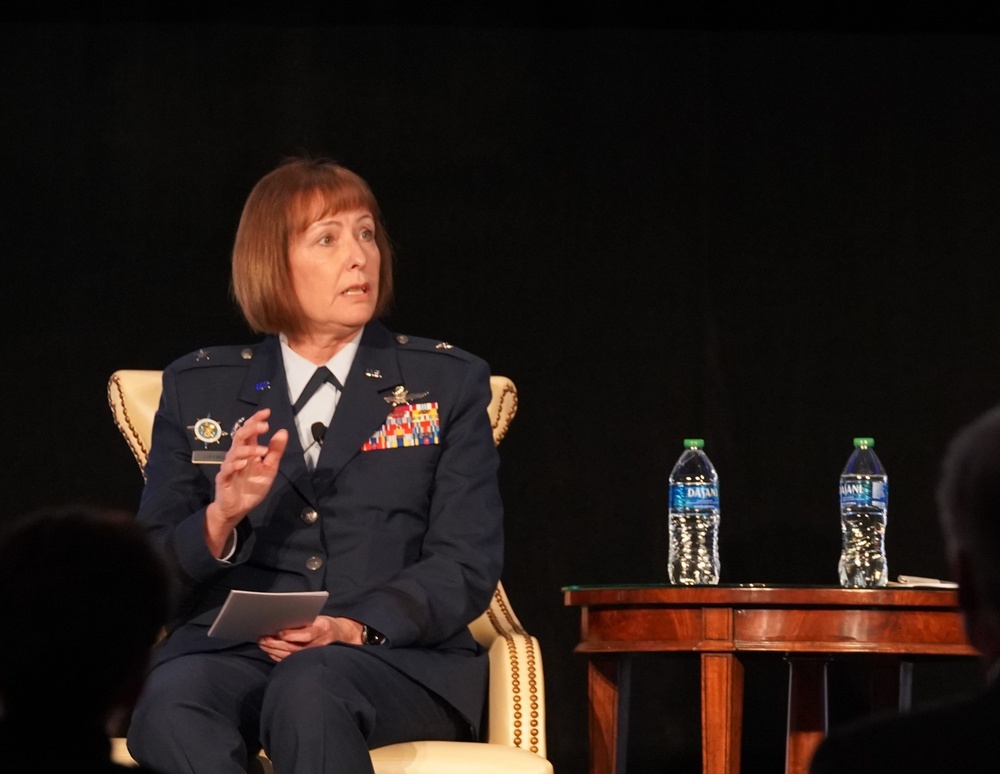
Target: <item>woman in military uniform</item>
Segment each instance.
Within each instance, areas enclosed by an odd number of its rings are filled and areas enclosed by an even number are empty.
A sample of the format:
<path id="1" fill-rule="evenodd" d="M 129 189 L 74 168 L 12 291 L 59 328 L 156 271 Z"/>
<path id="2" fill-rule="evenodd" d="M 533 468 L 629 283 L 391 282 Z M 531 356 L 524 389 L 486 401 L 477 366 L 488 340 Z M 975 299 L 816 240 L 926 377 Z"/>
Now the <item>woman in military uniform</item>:
<path id="1" fill-rule="evenodd" d="M 300 158 L 287 161 L 259 181 L 245 203 L 232 255 L 232 287 L 246 321 L 264 338 L 245 346 L 206 347 L 179 359 L 166 368 L 138 518 L 161 547 L 178 581 L 178 607 L 132 719 L 128 747 L 138 762 L 167 774 L 241 772 L 262 745 L 278 773 L 372 772 L 368 748 L 415 739 L 472 740 L 478 736 L 486 694 L 488 659 L 466 628 L 488 605 L 502 565 L 502 509 L 497 480 L 498 459 L 487 417 L 490 370 L 484 361 L 447 343 L 391 333 L 377 320 L 392 298 L 392 254 L 375 197 L 360 176 L 329 160 Z M 209 631 L 231 589 L 264 592 L 327 591 L 322 611 L 310 624 L 263 633 L 255 639 L 209 636 Z"/>

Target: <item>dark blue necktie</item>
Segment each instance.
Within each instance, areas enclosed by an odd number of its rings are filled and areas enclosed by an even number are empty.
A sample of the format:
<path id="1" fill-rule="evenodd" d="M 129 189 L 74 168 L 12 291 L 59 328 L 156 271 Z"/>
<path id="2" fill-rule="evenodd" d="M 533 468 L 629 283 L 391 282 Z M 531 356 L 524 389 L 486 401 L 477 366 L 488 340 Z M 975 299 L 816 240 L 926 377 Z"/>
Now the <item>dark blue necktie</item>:
<path id="1" fill-rule="evenodd" d="M 343 387 L 334 374 L 325 366 L 320 366 L 314 373 L 295 402 L 292 407 L 293 413 L 297 414 L 308 401 L 323 384 L 328 382 L 334 385 L 339 391 L 343 392 Z"/>

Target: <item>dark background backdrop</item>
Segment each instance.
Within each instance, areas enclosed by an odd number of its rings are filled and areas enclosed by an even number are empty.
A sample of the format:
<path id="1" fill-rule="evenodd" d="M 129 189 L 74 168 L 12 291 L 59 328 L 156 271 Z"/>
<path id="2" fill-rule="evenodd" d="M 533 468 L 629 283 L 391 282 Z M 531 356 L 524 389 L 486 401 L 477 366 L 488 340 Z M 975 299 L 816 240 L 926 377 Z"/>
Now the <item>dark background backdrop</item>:
<path id="1" fill-rule="evenodd" d="M 228 254 L 242 202 L 255 181 L 288 154 L 301 150 L 330 154 L 370 180 L 397 248 L 398 297 L 387 323 L 400 332 L 444 338 L 485 358 L 520 389 L 520 411 L 501 449 L 508 543 L 504 583 L 523 624 L 540 638 L 546 671 L 549 755 L 560 774 L 586 770 L 585 660 L 574 653 L 579 613 L 561 606 L 565 584 L 666 581 L 666 479 L 686 437 L 701 435 L 722 479 L 722 582 L 835 584 L 839 535 L 836 482 L 855 435 L 872 435 L 890 478 L 889 572 L 948 577 L 933 502 L 938 463 L 951 434 L 997 401 L 998 359 L 1000 48 L 989 20 L 927 14 L 895 19 L 853 14 L 675 14 L 659 21 L 618 5 L 615 17 L 560 17 L 538 8 L 507 16 L 385 6 L 375 10 L 192 20 L 138 7 L 52 21 L 23 10 L 0 26 L 4 359 L 3 512 L 76 498 L 135 509 L 142 478 L 107 409 L 106 380 L 116 368 L 156 368 L 197 347 L 251 340 L 228 294 Z M 699 753 L 696 669 L 683 660 L 637 664 L 630 771 L 696 771 Z M 782 663 L 748 664 L 744 771 L 780 771 L 786 685 Z M 976 676 L 966 663 L 918 665 L 917 700 L 967 686 Z M 849 662 L 832 690 L 835 724 L 855 713 L 863 689 Z"/>

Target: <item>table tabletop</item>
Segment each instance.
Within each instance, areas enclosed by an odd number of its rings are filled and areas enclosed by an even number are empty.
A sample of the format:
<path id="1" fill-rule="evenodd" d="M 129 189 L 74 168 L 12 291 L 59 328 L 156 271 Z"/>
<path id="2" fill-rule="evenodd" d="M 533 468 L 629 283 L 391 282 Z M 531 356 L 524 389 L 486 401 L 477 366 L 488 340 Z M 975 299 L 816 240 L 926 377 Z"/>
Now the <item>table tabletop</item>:
<path id="1" fill-rule="evenodd" d="M 760 585 L 676 586 L 664 584 L 569 586 L 563 588 L 565 605 L 582 607 L 581 638 L 575 652 L 694 650 L 779 651 L 826 653 L 857 652 L 938 655 L 967 655 L 974 652 L 967 643 L 958 612 L 956 590 L 916 588 L 847 589 L 833 586 L 766 586 Z"/>

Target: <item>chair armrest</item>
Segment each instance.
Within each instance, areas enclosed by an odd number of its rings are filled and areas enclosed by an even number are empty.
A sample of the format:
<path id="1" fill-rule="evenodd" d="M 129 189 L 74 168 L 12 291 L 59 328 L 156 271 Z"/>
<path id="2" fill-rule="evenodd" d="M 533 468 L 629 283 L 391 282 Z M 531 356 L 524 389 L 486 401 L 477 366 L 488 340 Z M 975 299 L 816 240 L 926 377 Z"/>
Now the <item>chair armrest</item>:
<path id="1" fill-rule="evenodd" d="M 497 637 L 489 648 L 490 670 L 490 683 L 487 726 L 489 743 L 518 747 L 546 757 L 544 684 L 541 653 L 537 639 L 524 632 L 511 632 Z"/>

